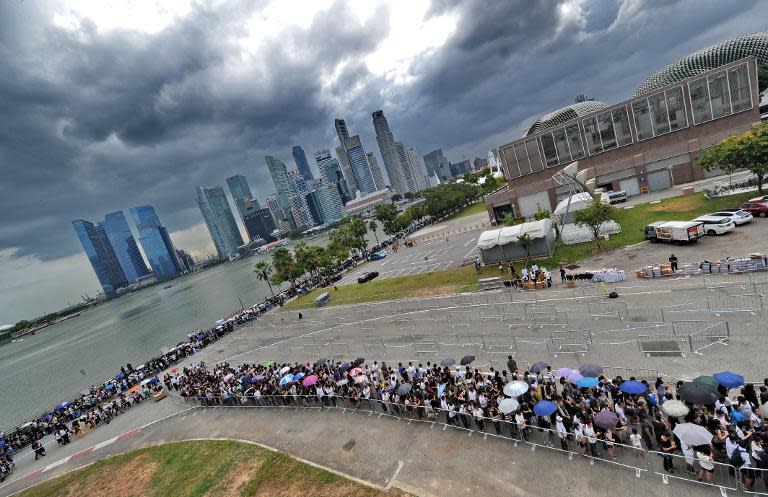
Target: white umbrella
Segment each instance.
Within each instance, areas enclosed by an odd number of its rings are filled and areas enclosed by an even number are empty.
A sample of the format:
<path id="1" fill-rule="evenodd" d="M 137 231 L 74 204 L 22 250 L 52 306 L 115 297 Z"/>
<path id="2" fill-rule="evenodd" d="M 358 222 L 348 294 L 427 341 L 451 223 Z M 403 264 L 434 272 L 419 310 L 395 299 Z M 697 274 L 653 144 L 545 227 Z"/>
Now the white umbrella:
<path id="1" fill-rule="evenodd" d="M 663 403 L 661 407 L 662 411 L 669 416 L 675 417 L 679 417 L 684 416 L 688 414 L 690 410 L 686 405 L 686 404 L 681 401 L 672 399 L 674 400 L 668 400 Z"/>
<path id="2" fill-rule="evenodd" d="M 349 380 L 348 381 L 347 377 L 336 382 L 336 385 L 339 386 L 343 386 L 347 384 L 348 384 Z"/>
<path id="3" fill-rule="evenodd" d="M 360 375 L 356 377 L 355 378 L 354 383 L 357 384 L 365 383 L 369 381 L 367 377 L 364 375 Z"/>
<path id="4" fill-rule="evenodd" d="M 499 405 L 500 410 L 503 414 L 507 414 L 517 410 L 519 408 L 519 404 L 517 400 L 510 398 L 505 398 Z"/>
<path id="5" fill-rule="evenodd" d="M 768 402 L 765 402 L 760 408 L 761 417 L 765 419 L 768 419 Z"/>
<path id="6" fill-rule="evenodd" d="M 289 371 L 290 369 L 290 367 L 286 366 L 282 368 L 281 368 L 279 372 L 282 375 Z"/>
<path id="7" fill-rule="evenodd" d="M 683 423 L 677 425 L 673 431 L 674 434 L 682 441 L 691 446 L 706 445 L 711 443 L 713 436 L 707 429 L 700 425 L 692 423 Z"/>
<path id="8" fill-rule="evenodd" d="M 522 395 L 528 391 L 529 386 L 526 382 L 519 380 L 515 380 L 510 382 L 505 385 L 503 390 L 504 394 L 510 397 L 517 397 Z"/>

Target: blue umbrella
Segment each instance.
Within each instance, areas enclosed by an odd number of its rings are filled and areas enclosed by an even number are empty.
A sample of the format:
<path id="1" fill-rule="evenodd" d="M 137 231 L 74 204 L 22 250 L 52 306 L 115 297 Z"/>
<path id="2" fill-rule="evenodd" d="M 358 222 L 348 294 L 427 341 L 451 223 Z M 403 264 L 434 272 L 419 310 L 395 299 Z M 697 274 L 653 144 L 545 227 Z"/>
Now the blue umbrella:
<path id="1" fill-rule="evenodd" d="M 41 419 L 46 422 L 51 420 L 53 416 L 52 415 L 51 413 L 50 413 L 43 415 Z"/>
<path id="2" fill-rule="evenodd" d="M 251 377 L 247 376 L 246 376 L 241 379 L 241 384 L 244 385 L 251 384 L 252 382 Z"/>
<path id="3" fill-rule="evenodd" d="M 722 386 L 729 389 L 738 387 L 744 385 L 745 383 L 744 377 L 732 372 L 726 371 L 724 372 L 717 373 L 712 376 L 722 385 Z"/>
<path id="4" fill-rule="evenodd" d="M 556 405 L 552 402 L 548 400 L 542 400 L 535 404 L 533 409 L 535 414 L 542 417 L 549 416 L 557 410 Z"/>
<path id="5" fill-rule="evenodd" d="M 125 377 L 124 373 L 121 372 L 116 375 L 116 379 L 124 379 Z"/>
<path id="6" fill-rule="evenodd" d="M 639 381 L 630 380 L 628 381 L 624 381 L 620 386 L 620 390 L 625 393 L 632 394 L 641 394 L 646 393 L 647 389 L 646 385 Z"/>
<path id="7" fill-rule="evenodd" d="M 149 384 L 156 384 L 160 381 L 158 377 L 153 377 L 146 383 Z"/>
<path id="8" fill-rule="evenodd" d="M 297 381 L 304 377 L 306 375 L 302 372 L 300 372 L 293 376 L 293 380 L 296 381 Z"/>
<path id="9" fill-rule="evenodd" d="M 111 383 L 109 383 L 104 386 L 105 391 L 106 390 L 112 390 L 114 387 L 115 386 Z"/>
<path id="10" fill-rule="evenodd" d="M 576 385 L 581 388 L 590 388 L 598 385 L 600 383 L 599 382 L 596 378 L 592 377 L 586 376 L 576 381 Z"/>
<path id="11" fill-rule="evenodd" d="M 438 398 L 442 397 L 446 387 L 446 385 L 447 384 L 443 383 L 438 386 Z"/>
<path id="12" fill-rule="evenodd" d="M 731 415 L 732 421 L 735 423 L 737 423 L 744 420 L 745 416 L 738 411 L 734 410 Z"/>
<path id="13" fill-rule="evenodd" d="M 63 402 L 59 404 L 54 408 L 54 412 L 58 412 L 68 407 L 69 405 L 69 403 L 67 402 Z"/>
<path id="14" fill-rule="evenodd" d="M 6 443 L 5 440 L 0 440 L 0 448 L 4 447 Z"/>
<path id="15" fill-rule="evenodd" d="M 343 372 L 346 372 L 349 368 L 350 370 L 350 365 L 349 363 L 345 363 L 341 365 L 339 369 Z"/>
<path id="16" fill-rule="evenodd" d="M 293 375 L 289 374 L 287 374 L 280 380 L 279 384 L 282 386 L 284 386 L 292 382 L 293 382 Z"/>

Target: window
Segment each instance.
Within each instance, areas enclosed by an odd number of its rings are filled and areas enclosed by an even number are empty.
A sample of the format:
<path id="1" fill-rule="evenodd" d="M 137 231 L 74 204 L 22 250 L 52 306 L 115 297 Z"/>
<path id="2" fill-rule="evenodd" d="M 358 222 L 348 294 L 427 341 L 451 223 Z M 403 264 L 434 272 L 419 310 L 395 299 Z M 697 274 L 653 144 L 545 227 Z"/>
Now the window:
<path id="1" fill-rule="evenodd" d="M 538 145 L 536 139 L 532 139 L 525 142 L 525 147 L 528 153 L 529 159 L 531 164 L 531 168 L 532 172 L 540 171 L 544 169 L 544 165 L 541 158 Z"/>
<path id="2" fill-rule="evenodd" d="M 684 103 L 682 88 L 681 87 L 666 91 L 666 102 L 671 132 L 673 131 L 687 127 L 687 120 Z"/>
<path id="3" fill-rule="evenodd" d="M 506 160 L 502 162 L 507 164 L 507 178 L 511 179 L 516 178 L 520 176 L 519 168 L 517 159 L 515 155 L 512 147 L 507 147 L 501 150 Z"/>
<path id="4" fill-rule="evenodd" d="M 648 101 L 651 114 L 651 118 L 653 130 L 655 136 L 661 135 L 669 132 L 669 126 L 668 115 L 664 93 L 662 93 L 649 97 Z"/>
<path id="5" fill-rule="evenodd" d="M 593 155 L 602 152 L 603 150 L 599 132 L 595 117 L 583 119 L 582 123 L 584 127 L 587 144 L 587 148 L 590 154 Z"/>
<path id="6" fill-rule="evenodd" d="M 555 145 L 558 155 L 560 164 L 571 160 L 567 142 L 565 128 L 559 128 L 553 132 L 553 136 Z"/>
<path id="7" fill-rule="evenodd" d="M 521 175 L 525 175 L 531 173 L 531 168 L 526 150 L 523 142 L 519 142 L 514 144 L 513 149 L 518 161 L 518 165 L 520 170 Z"/>
<path id="8" fill-rule="evenodd" d="M 546 161 L 547 167 L 551 167 L 557 165 L 558 161 L 558 157 L 553 138 L 551 134 L 547 133 L 540 136 L 541 145 L 543 150 Z"/>
<path id="9" fill-rule="evenodd" d="M 598 127 L 603 146 L 603 150 L 609 150 L 617 147 L 616 138 L 612 119 L 610 111 L 597 115 Z"/>
<path id="10" fill-rule="evenodd" d="M 733 109 L 733 112 L 740 112 L 752 108 L 751 90 L 750 86 L 748 66 L 745 63 L 728 71 L 729 86 Z"/>
<path id="11" fill-rule="evenodd" d="M 628 115 L 626 106 L 612 110 L 614 129 L 618 146 L 623 146 L 632 143 L 632 139 Z"/>
<path id="12" fill-rule="evenodd" d="M 730 96 L 727 84 L 725 71 L 722 71 L 708 77 L 708 82 L 712 111 L 712 118 L 715 119 L 731 114 L 730 100 Z"/>
<path id="13" fill-rule="evenodd" d="M 582 145 L 581 137 L 578 124 L 574 124 L 566 127 L 567 138 L 572 160 L 575 160 L 584 157 L 584 153 Z"/>
<path id="14" fill-rule="evenodd" d="M 653 132 L 647 98 L 635 102 L 632 104 L 632 108 L 638 140 L 644 140 L 653 137 Z"/>
<path id="15" fill-rule="evenodd" d="M 697 124 L 708 121 L 712 119 L 712 114 L 709 99 L 709 92 L 707 86 L 706 78 L 701 78 L 688 83 L 692 110 L 694 120 L 694 124 Z"/>

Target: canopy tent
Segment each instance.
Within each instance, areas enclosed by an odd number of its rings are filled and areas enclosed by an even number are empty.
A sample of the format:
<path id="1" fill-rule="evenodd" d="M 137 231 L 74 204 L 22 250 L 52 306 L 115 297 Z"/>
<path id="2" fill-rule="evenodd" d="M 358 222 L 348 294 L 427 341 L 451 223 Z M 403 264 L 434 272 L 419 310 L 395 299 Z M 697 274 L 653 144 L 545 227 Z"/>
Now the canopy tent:
<path id="1" fill-rule="evenodd" d="M 562 225 L 573 223 L 573 213 L 584 209 L 592 202 L 593 198 L 589 193 L 583 192 L 573 194 L 570 203 L 570 208 L 568 205 L 568 196 L 558 203 L 553 213 L 554 215 L 559 217 Z M 569 212 L 566 218 L 566 210 Z"/>
<path id="2" fill-rule="evenodd" d="M 524 223 L 519 225 L 509 226 L 483 232 L 478 238 L 477 247 L 480 252 L 481 258 L 486 265 L 511 260 L 524 259 L 527 251 L 517 244 L 518 238 L 524 233 L 529 234 L 533 241 L 530 247 L 530 257 L 548 257 L 552 255 L 555 245 L 555 236 L 553 227 L 550 218 L 538 221 Z"/>

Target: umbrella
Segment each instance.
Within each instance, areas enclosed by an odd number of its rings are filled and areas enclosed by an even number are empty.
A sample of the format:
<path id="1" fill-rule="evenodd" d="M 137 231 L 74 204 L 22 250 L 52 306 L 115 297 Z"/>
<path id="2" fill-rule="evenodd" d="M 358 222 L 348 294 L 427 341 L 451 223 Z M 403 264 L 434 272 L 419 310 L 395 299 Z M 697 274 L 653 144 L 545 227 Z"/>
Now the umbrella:
<path id="1" fill-rule="evenodd" d="M 454 365 L 456 361 L 454 359 L 450 358 L 446 358 L 441 361 L 441 366 L 444 367 L 449 367 Z"/>
<path id="2" fill-rule="evenodd" d="M 625 393 L 630 394 L 644 394 L 647 390 L 646 385 L 639 381 L 631 380 L 625 381 L 620 385 L 620 390 Z"/>
<path id="3" fill-rule="evenodd" d="M 348 384 L 349 380 L 348 381 L 347 377 L 336 382 L 336 385 L 339 386 L 343 386 L 347 384 Z"/>
<path id="4" fill-rule="evenodd" d="M 461 358 L 460 364 L 463 366 L 467 365 L 471 363 L 475 360 L 475 356 L 471 355 L 468 355 Z"/>
<path id="5" fill-rule="evenodd" d="M 66 401 L 59 404 L 54 408 L 54 412 L 58 412 L 68 407 L 69 406 L 69 402 L 66 402 Z"/>
<path id="6" fill-rule="evenodd" d="M 41 419 L 46 422 L 51 420 L 53 416 L 51 413 L 50 413 L 43 415 Z"/>
<path id="7" fill-rule="evenodd" d="M 725 371 L 713 375 L 716 380 L 724 387 L 728 389 L 739 387 L 745 384 L 744 377 L 733 372 Z"/>
<path id="8" fill-rule="evenodd" d="M 519 408 L 519 404 L 517 400 L 510 398 L 505 398 L 499 405 L 500 411 L 504 414 L 508 414 L 515 411 Z"/>
<path id="9" fill-rule="evenodd" d="M 318 381 L 318 377 L 315 375 L 309 375 L 303 379 L 302 384 L 306 387 L 314 385 Z"/>
<path id="10" fill-rule="evenodd" d="M 744 420 L 745 418 L 743 414 L 742 414 L 738 411 L 734 410 L 731 415 L 731 420 L 733 423 L 737 423 Z"/>
<path id="11" fill-rule="evenodd" d="M 690 446 L 707 445 L 711 443 L 713 436 L 705 427 L 692 423 L 681 423 L 674 427 L 673 433 L 683 442 Z"/>
<path id="12" fill-rule="evenodd" d="M 364 375 L 360 375 L 356 377 L 355 378 L 354 383 L 357 384 L 365 383 L 369 381 L 367 377 Z"/>
<path id="13" fill-rule="evenodd" d="M 558 370 L 557 368 L 555 375 L 557 378 L 561 378 L 565 377 L 566 378 L 571 374 L 573 373 L 573 370 L 569 368 L 559 368 Z"/>
<path id="14" fill-rule="evenodd" d="M 174 373 L 178 371 L 178 368 L 174 368 L 170 370 Z"/>
<path id="15" fill-rule="evenodd" d="M 350 370 L 349 374 L 354 377 L 357 376 L 362 373 L 362 369 L 356 367 L 351 370 Z"/>
<path id="16" fill-rule="evenodd" d="M 611 429 L 615 428 L 618 423 L 619 419 L 617 415 L 613 412 L 604 410 L 598 413 L 594 418 L 594 423 L 598 426 L 604 429 Z"/>
<path id="17" fill-rule="evenodd" d="M 109 391 L 113 389 L 114 389 L 114 385 L 111 383 L 107 384 L 104 387 L 105 390 Z"/>
<path id="18" fill-rule="evenodd" d="M 358 357 L 352 362 L 352 366 L 354 367 L 358 367 L 363 364 L 365 359 L 360 357 Z"/>
<path id="19" fill-rule="evenodd" d="M 661 407 L 661 410 L 669 416 L 675 417 L 679 417 L 687 415 L 691 411 L 683 402 L 678 400 L 672 399 L 664 402 Z"/>
<path id="20" fill-rule="evenodd" d="M 768 402 L 765 402 L 760 408 L 761 417 L 764 419 L 768 419 Z"/>
<path id="21" fill-rule="evenodd" d="M 6 440 L 0 440 L 0 448 L 4 447 L 6 442 L 4 441 Z"/>
<path id="22" fill-rule="evenodd" d="M 138 390 L 139 388 L 139 386 L 137 385 L 132 386 L 129 390 L 129 392 L 134 392 Z"/>
<path id="23" fill-rule="evenodd" d="M 241 379 L 241 385 L 247 385 L 252 383 L 252 379 L 250 377 L 246 376 L 242 378 Z"/>
<path id="24" fill-rule="evenodd" d="M 529 386 L 526 382 L 519 380 L 515 380 L 510 382 L 505 385 L 503 390 L 505 395 L 509 397 L 517 397 L 522 395 L 528 391 Z"/>
<path id="25" fill-rule="evenodd" d="M 581 388 L 589 388 L 597 386 L 599 382 L 595 377 L 586 376 L 576 381 L 576 385 Z"/>
<path id="26" fill-rule="evenodd" d="M 719 384 L 718 380 L 716 379 L 712 376 L 703 375 L 691 380 L 694 382 L 701 383 L 713 386 L 716 388 Z"/>
<path id="27" fill-rule="evenodd" d="M 280 386 L 284 386 L 292 382 L 293 382 L 293 375 L 289 374 L 288 374 L 281 378 L 281 379 L 279 383 Z"/>
<path id="28" fill-rule="evenodd" d="M 286 366 L 285 366 L 279 370 L 279 374 L 283 375 L 283 374 L 287 373 L 290 369 L 290 367 Z"/>
<path id="29" fill-rule="evenodd" d="M 271 367 L 273 365 L 273 361 L 269 361 L 264 365 L 267 367 Z"/>
<path id="30" fill-rule="evenodd" d="M 530 366 L 529 371 L 533 373 L 537 374 L 546 369 L 550 366 L 550 365 L 544 362 L 537 362 Z"/>
<path id="31" fill-rule="evenodd" d="M 302 372 L 299 372 L 293 376 L 294 381 L 297 381 L 304 377 L 306 375 Z"/>
<path id="32" fill-rule="evenodd" d="M 226 374 L 223 378 L 224 381 L 228 381 L 234 377 L 234 374 L 232 373 Z"/>
<path id="33" fill-rule="evenodd" d="M 573 370 L 567 377 L 567 380 L 572 383 L 575 383 L 583 378 L 582 374 L 577 370 Z"/>
<path id="34" fill-rule="evenodd" d="M 404 395 L 408 394 L 411 390 L 412 388 L 412 384 L 408 383 L 403 383 L 405 384 L 400 385 L 397 390 L 398 395 Z"/>
<path id="35" fill-rule="evenodd" d="M 534 413 L 538 416 L 542 417 L 549 416 L 557 410 L 556 405 L 552 402 L 548 400 L 542 400 L 534 405 Z"/>
<path id="36" fill-rule="evenodd" d="M 315 368 L 316 367 L 319 367 L 324 365 L 327 363 L 327 359 L 321 359 L 323 358 L 319 359 L 314 363 Z"/>
<path id="37" fill-rule="evenodd" d="M 260 381 L 264 379 L 264 375 L 256 375 L 253 377 L 253 381 Z"/>
<path id="38" fill-rule="evenodd" d="M 719 395 L 716 387 L 704 383 L 696 382 L 686 382 L 678 389 L 678 393 L 683 401 L 689 402 L 695 404 L 710 405 L 714 404 Z"/>
<path id="39" fill-rule="evenodd" d="M 579 366 L 578 371 L 584 376 L 597 377 L 601 375 L 604 369 L 601 366 L 589 363 Z"/>
<path id="40" fill-rule="evenodd" d="M 125 378 L 125 374 L 121 372 L 122 373 L 118 373 L 116 376 L 117 379 L 123 379 Z"/>
<path id="41" fill-rule="evenodd" d="M 446 387 L 446 385 L 445 383 L 441 383 L 438 387 L 438 398 L 442 397 Z"/>
<path id="42" fill-rule="evenodd" d="M 343 363 L 340 367 L 339 369 L 343 372 L 345 372 L 350 369 L 350 364 L 348 363 Z"/>

